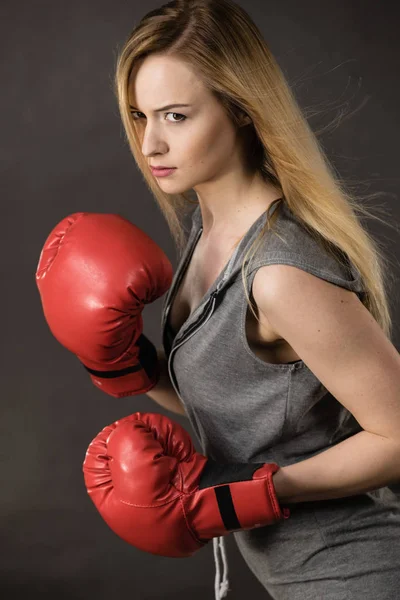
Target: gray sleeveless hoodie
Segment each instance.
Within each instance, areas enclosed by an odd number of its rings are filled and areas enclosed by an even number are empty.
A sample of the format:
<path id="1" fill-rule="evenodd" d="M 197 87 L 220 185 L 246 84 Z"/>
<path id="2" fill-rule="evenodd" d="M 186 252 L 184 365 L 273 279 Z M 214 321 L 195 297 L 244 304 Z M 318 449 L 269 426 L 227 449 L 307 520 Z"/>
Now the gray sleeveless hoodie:
<path id="1" fill-rule="evenodd" d="M 199 205 L 192 214 L 192 226 L 186 247 L 180 260 L 170 288 L 164 298 L 162 310 L 162 339 L 172 383 L 181 400 L 204 454 L 218 462 L 272 462 L 284 466 L 304 460 L 323 451 L 362 430 L 355 418 L 321 383 L 302 360 L 281 364 L 266 363 L 253 353 L 246 340 L 245 325 L 247 302 L 243 287 L 241 268 L 245 254 L 267 219 L 267 210 L 253 223 L 239 243 L 225 267 L 201 300 L 199 305 L 184 323 L 174 339 L 167 321 L 171 304 L 202 231 L 202 218 Z M 321 571 L 326 573 L 326 562 L 322 558 L 313 575 L 293 565 L 293 558 L 283 568 L 283 562 L 296 551 L 305 561 L 314 553 L 329 546 L 315 518 L 314 512 L 320 507 L 331 507 L 330 519 L 334 519 L 338 505 L 355 510 L 354 499 L 346 498 L 334 501 L 297 503 L 292 505 L 292 517 L 273 526 L 233 533 L 239 549 L 249 566 L 274 598 L 298 598 L 313 599 L 329 598 L 326 588 L 321 587 Z M 259 267 L 271 264 L 292 265 L 334 284 L 355 292 L 362 300 L 363 288 L 360 273 L 344 254 L 345 267 L 314 238 L 290 210 L 283 199 L 269 206 L 270 214 L 277 209 L 277 219 L 272 230 L 268 231 L 251 262 L 247 277 L 247 287 L 250 297 L 253 280 Z M 228 581 L 219 582 L 218 546 L 222 549 L 225 566 L 224 538 L 215 538 L 213 542 L 217 574 L 215 585 L 216 599 L 227 595 Z M 381 488 L 389 494 L 398 514 L 393 536 L 400 537 L 400 512 L 398 500 L 388 488 Z M 374 514 L 370 517 L 379 522 L 383 505 L 374 498 Z M 345 595 L 341 586 L 331 596 L 336 600 L 354 597 Z M 307 536 L 306 548 L 296 546 L 295 535 Z M 290 588 L 295 569 L 299 569 L 297 587 Z M 400 564 L 400 545 L 397 559 Z M 295 562 L 302 565 L 300 557 Z"/>

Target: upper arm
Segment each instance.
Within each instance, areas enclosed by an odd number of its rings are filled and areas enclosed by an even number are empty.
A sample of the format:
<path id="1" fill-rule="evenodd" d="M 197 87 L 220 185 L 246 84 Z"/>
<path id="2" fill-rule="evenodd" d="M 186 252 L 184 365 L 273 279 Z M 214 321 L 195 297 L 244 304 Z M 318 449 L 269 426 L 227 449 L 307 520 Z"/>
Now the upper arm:
<path id="1" fill-rule="evenodd" d="M 371 314 L 353 292 L 328 282 L 296 267 L 281 264 L 262 267 L 257 271 L 253 284 L 253 297 L 259 309 L 266 317 L 277 335 L 285 339 L 318 379 L 335 398 L 351 412 L 364 430 L 400 441 L 400 355 Z"/>

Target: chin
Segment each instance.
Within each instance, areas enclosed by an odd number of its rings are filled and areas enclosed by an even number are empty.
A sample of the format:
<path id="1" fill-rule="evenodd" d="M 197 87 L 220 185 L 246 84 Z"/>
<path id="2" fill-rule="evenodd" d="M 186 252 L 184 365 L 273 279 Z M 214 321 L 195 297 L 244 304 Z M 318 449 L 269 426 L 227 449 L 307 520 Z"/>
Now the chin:
<path id="1" fill-rule="evenodd" d="M 176 183 L 178 182 L 166 181 L 168 177 L 164 178 L 160 178 L 160 179 L 159 183 L 160 187 L 165 187 L 164 186 L 168 188 L 168 193 L 174 194 L 178 194 L 185 193 L 192 189 L 192 186 L 189 186 Z"/>

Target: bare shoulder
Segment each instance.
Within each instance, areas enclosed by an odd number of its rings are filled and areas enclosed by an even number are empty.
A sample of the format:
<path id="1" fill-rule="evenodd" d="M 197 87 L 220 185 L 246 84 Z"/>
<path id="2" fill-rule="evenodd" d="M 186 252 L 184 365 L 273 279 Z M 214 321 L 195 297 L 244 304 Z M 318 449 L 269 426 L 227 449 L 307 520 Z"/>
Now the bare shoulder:
<path id="1" fill-rule="evenodd" d="M 269 342 L 283 340 L 282 336 L 273 328 L 267 314 L 268 312 L 267 307 L 268 301 L 267 294 L 272 294 L 272 290 L 274 289 L 274 278 L 276 281 L 280 267 L 285 267 L 286 265 L 275 264 L 265 266 L 258 269 L 253 280 L 252 289 L 253 298 L 258 310 L 258 315 L 262 328 L 263 334 Z"/>
<path id="2" fill-rule="evenodd" d="M 279 325 L 281 319 L 286 317 L 298 320 L 305 316 L 306 311 L 311 317 L 313 312 L 322 306 L 333 308 L 343 303 L 355 303 L 357 307 L 361 304 L 357 296 L 354 292 L 335 285 L 298 267 L 284 264 L 273 264 L 260 267 L 257 271 L 253 281 L 253 296 L 261 315 L 269 322 L 269 326 L 276 336 L 285 339 L 284 334 Z"/>
<path id="3" fill-rule="evenodd" d="M 363 429 L 394 441 L 396 452 L 400 446 L 400 401 L 399 397 L 400 381 L 400 354 L 372 315 L 354 292 L 309 273 L 299 268 L 287 265 L 271 265 L 260 268 L 254 278 L 253 294 L 261 312 L 265 313 L 275 331 L 286 340 L 309 369 L 329 392 L 352 413 Z"/>

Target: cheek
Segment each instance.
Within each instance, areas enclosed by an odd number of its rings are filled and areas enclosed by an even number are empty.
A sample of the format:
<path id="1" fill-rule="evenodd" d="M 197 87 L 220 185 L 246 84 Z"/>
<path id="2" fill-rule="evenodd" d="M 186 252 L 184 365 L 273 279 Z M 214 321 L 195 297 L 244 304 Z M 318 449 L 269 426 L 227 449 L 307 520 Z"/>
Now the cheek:
<path id="1" fill-rule="evenodd" d="M 234 130 L 228 127 L 224 127 L 215 122 L 212 126 L 201 126 L 185 131 L 181 145 L 182 155 L 188 162 L 192 162 L 216 165 L 217 162 L 226 160 L 232 153 L 235 142 Z"/>

